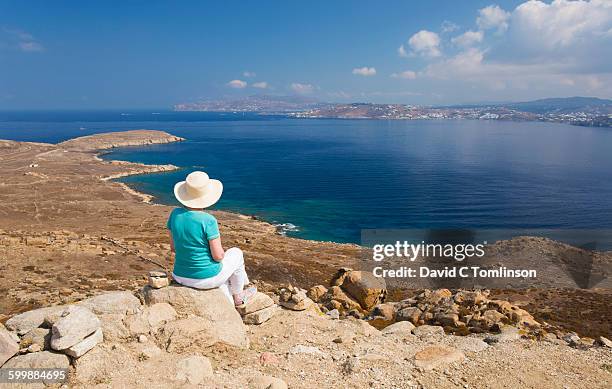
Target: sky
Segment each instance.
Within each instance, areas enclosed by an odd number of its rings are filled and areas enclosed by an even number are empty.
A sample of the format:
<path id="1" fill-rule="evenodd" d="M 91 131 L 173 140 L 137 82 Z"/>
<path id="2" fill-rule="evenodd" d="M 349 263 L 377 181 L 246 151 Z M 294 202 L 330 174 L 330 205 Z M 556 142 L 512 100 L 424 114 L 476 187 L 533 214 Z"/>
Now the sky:
<path id="1" fill-rule="evenodd" d="M 612 98 L 612 0 L 546 1 L 356 1 L 151 1 L 0 1 L 0 109 L 59 109 L 170 108 L 173 104 L 212 99 L 233 99 L 256 94 L 301 95 L 324 101 L 394 103 L 433 105 L 533 100 L 538 98 L 577 96 Z"/>

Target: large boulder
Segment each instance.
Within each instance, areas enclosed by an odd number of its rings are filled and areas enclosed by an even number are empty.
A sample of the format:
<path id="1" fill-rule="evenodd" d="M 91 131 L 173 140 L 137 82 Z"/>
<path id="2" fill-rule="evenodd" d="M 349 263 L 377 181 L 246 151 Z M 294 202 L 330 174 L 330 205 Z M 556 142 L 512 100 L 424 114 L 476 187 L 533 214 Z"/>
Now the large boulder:
<path id="1" fill-rule="evenodd" d="M 142 334 L 156 333 L 166 322 L 175 320 L 177 316 L 177 313 L 171 305 L 167 303 L 157 303 L 146 307 L 141 311 L 134 315 L 130 315 L 126 316 L 124 322 L 131 336 Z"/>
<path id="2" fill-rule="evenodd" d="M 44 322 L 46 317 L 55 313 L 64 311 L 67 306 L 55 306 L 51 307 L 46 307 L 25 312 L 12 317 L 6 323 L 6 328 L 12 331 L 16 331 L 19 335 L 23 335 L 29 332 L 33 329 L 41 326 Z"/>
<path id="3" fill-rule="evenodd" d="M 97 316 L 88 309 L 80 306 L 69 306 L 62 315 L 62 317 L 52 326 L 51 347 L 56 350 L 63 350 L 72 346 L 78 343 L 88 336 L 92 334 L 101 327 L 101 323 Z"/>
<path id="4" fill-rule="evenodd" d="M 358 302 L 364 310 L 369 311 L 378 304 L 383 302 L 386 296 L 386 284 L 384 278 L 375 277 L 372 273 L 363 271 L 349 271 L 344 277 L 342 281 L 341 288 Z"/>
<path id="5" fill-rule="evenodd" d="M 0 328 L 0 366 L 1 366 L 14 355 L 18 352 L 19 348 L 18 344 L 8 331 L 3 328 Z"/>
<path id="6" fill-rule="evenodd" d="M 165 345 L 166 351 L 175 353 L 198 352 L 220 341 L 217 329 L 210 321 L 198 316 L 191 316 L 189 317 L 168 323 L 162 328 L 157 336 L 160 344 Z"/>
<path id="7" fill-rule="evenodd" d="M 269 296 L 261 292 L 257 292 L 252 298 L 250 298 L 247 304 L 244 304 L 237 307 L 236 308 L 241 315 L 246 315 L 269 307 L 274 305 L 273 299 Z"/>
<path id="8" fill-rule="evenodd" d="M 66 354 L 74 358 L 79 358 L 92 349 L 98 344 L 103 341 L 103 333 L 101 327 L 99 329 L 76 344 L 64 350 Z"/>
<path id="9" fill-rule="evenodd" d="M 270 319 L 278 310 L 278 306 L 276 304 L 257 311 L 246 314 L 243 318 L 243 321 L 245 324 L 258 325 L 263 323 Z"/>
<path id="10" fill-rule="evenodd" d="M 78 382 L 82 383 L 81 387 L 89 387 L 84 383 L 95 382 L 112 382 L 114 376 L 123 374 L 124 368 L 135 372 L 139 363 L 130 351 L 120 344 L 111 344 L 103 343 L 81 357 L 75 360 L 75 373 L 74 377 Z"/>
<path id="11" fill-rule="evenodd" d="M 82 301 L 79 304 L 89 309 L 96 314 L 135 314 L 140 310 L 141 306 L 140 300 L 128 291 L 114 291 L 92 297 Z"/>
<path id="12" fill-rule="evenodd" d="M 189 314 L 196 315 L 207 321 L 214 330 L 219 340 L 228 344 L 243 348 L 248 348 L 249 344 L 245 326 L 239 314 L 220 289 L 205 290 L 200 290 L 178 285 L 171 285 L 165 288 L 155 289 L 147 286 L 142 290 L 146 303 L 150 305 L 161 303 L 169 303 L 180 315 L 185 315 Z"/>
<path id="13" fill-rule="evenodd" d="M 115 342 L 120 341 L 124 341 L 128 339 L 133 335 L 130 331 L 126 326 L 124 322 L 126 316 L 122 314 L 102 314 L 104 315 L 97 315 L 101 322 L 103 332 L 105 341 Z"/>
<path id="14" fill-rule="evenodd" d="M 57 368 L 68 369 L 70 365 L 70 360 L 66 355 L 59 353 L 47 351 L 41 351 L 43 352 L 30 353 L 17 356 L 11 359 L 2 366 L 4 368 L 35 368 L 40 369 Z"/>

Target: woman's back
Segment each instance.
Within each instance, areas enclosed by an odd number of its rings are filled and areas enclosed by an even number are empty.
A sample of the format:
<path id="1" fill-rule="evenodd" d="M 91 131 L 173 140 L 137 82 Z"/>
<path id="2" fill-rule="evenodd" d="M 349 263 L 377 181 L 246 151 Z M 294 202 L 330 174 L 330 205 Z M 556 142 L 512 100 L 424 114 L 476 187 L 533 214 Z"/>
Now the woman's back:
<path id="1" fill-rule="evenodd" d="M 181 277 L 200 279 L 212 277 L 216 275 L 220 272 L 222 265 L 213 259 L 210 251 L 209 240 L 215 239 L 220 237 L 217 221 L 214 216 L 202 211 L 198 211 L 181 208 L 176 208 L 172 212 L 168 220 L 167 227 L 171 231 L 175 250 L 175 257 L 174 274 Z"/>

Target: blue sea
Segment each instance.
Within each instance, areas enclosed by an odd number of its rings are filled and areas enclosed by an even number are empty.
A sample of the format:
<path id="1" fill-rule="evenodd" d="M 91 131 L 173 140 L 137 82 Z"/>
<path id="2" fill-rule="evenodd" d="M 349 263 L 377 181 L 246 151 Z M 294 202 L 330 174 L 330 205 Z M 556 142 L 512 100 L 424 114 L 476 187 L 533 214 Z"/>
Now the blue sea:
<path id="1" fill-rule="evenodd" d="M 188 140 L 180 143 L 118 149 L 104 157 L 145 163 L 178 165 L 182 168 L 175 172 L 127 177 L 121 180 L 137 189 L 154 195 L 159 203 L 174 204 L 172 186 L 193 170 L 202 170 L 224 182 L 224 195 L 215 208 L 254 215 L 278 225 L 289 235 L 302 238 L 341 242 L 359 242 L 361 229 L 382 228 L 400 228 L 535 229 L 559 230 L 570 229 L 612 229 L 612 130 L 535 122 L 461 121 L 411 121 L 299 119 L 243 113 L 212 113 L 127 110 L 113 111 L 0 112 L 0 138 L 44 142 L 55 142 L 93 133 L 142 128 L 164 130 Z"/>

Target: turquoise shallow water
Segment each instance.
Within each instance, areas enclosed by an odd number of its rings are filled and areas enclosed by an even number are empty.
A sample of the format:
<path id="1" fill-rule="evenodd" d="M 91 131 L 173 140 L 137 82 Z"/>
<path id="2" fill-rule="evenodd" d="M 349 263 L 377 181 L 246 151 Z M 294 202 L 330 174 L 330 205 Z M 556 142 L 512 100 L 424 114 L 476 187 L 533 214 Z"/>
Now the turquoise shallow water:
<path id="1" fill-rule="evenodd" d="M 162 112 L 158 115 L 138 111 L 127 116 L 117 112 L 0 114 L 0 137 L 24 140 L 57 141 L 94 132 L 135 128 L 161 129 L 189 139 L 183 143 L 119 149 L 105 157 L 148 163 L 172 163 L 182 168 L 175 172 L 127 177 L 121 180 L 140 190 L 154 195 L 160 202 L 173 204 L 172 186 L 190 171 L 200 169 L 225 182 L 224 196 L 215 207 L 258 216 L 277 224 L 284 224 L 289 235 L 312 239 L 359 243 L 362 228 L 389 228 L 554 229 L 604 229 L 612 226 L 612 131 L 556 124 L 482 121 L 383 121 L 361 120 L 306 120 L 246 115 Z"/>

